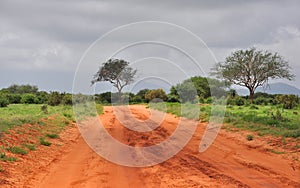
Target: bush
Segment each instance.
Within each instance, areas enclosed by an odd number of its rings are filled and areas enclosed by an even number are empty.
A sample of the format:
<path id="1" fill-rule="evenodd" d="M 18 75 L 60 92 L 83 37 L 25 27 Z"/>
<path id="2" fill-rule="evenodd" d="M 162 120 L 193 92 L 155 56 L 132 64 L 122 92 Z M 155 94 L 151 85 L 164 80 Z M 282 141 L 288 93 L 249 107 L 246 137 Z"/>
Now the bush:
<path id="1" fill-rule="evenodd" d="M 7 107 L 9 105 L 9 101 L 5 95 L 1 95 L 0 93 L 0 107 Z"/>
<path id="2" fill-rule="evenodd" d="M 60 104 L 61 104 L 62 98 L 61 94 L 59 92 L 55 91 L 53 92 L 51 92 L 48 99 L 48 104 L 51 106 L 56 106 Z"/>
<path id="3" fill-rule="evenodd" d="M 145 98 L 149 101 L 151 101 L 155 99 L 156 100 L 152 102 L 159 101 L 164 100 L 162 101 L 167 101 L 168 98 L 166 94 L 163 89 L 155 89 L 157 90 L 152 90 L 148 91 L 145 95 Z M 157 100 L 160 99 L 162 100 Z"/>
<path id="4" fill-rule="evenodd" d="M 179 97 L 178 96 L 169 94 L 168 97 L 168 102 L 179 102 Z"/>
<path id="5" fill-rule="evenodd" d="M 62 99 L 62 101 L 61 101 L 63 105 L 72 105 L 73 101 L 72 103 L 72 95 L 70 94 L 65 94 Z"/>
<path id="6" fill-rule="evenodd" d="M 45 114 L 48 114 L 48 106 L 46 105 L 42 105 L 41 107 L 41 111 Z"/>
<path id="7" fill-rule="evenodd" d="M 21 99 L 21 103 L 26 104 L 33 104 L 38 103 L 38 100 L 35 94 L 23 94 Z"/>
<path id="8" fill-rule="evenodd" d="M 229 105 L 233 105 L 242 106 L 246 104 L 246 100 L 244 98 L 240 97 L 237 97 L 233 98 L 228 98 L 227 103 Z"/>
<path id="9" fill-rule="evenodd" d="M 299 100 L 297 96 L 295 95 L 277 95 L 275 98 L 275 99 L 278 104 L 282 104 L 284 109 L 292 109 L 299 104 Z"/>
<path id="10" fill-rule="evenodd" d="M 253 104 L 260 105 L 268 105 L 272 100 L 272 98 L 269 98 L 259 97 L 253 100 Z"/>
<path id="11" fill-rule="evenodd" d="M 7 96 L 10 104 L 17 104 L 21 103 L 22 96 L 19 94 L 11 94 L 7 95 Z"/>

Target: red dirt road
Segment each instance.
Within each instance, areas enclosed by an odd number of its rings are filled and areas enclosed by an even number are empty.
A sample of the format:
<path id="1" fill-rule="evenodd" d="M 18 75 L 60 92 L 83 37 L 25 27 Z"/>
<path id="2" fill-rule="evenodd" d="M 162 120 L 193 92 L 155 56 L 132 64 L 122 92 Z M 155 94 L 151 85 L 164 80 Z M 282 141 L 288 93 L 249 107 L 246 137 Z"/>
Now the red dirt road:
<path id="1" fill-rule="evenodd" d="M 68 132 L 68 138 L 73 137 L 73 142 L 67 142 L 60 148 L 58 154 L 52 157 L 53 158 L 46 167 L 36 169 L 21 181 L 10 187 L 39 187 L 43 188 L 52 187 L 58 188 L 73 187 L 112 187 L 187 187 L 287 187 L 300 187 L 300 166 L 298 160 L 291 160 L 288 155 L 282 155 L 269 152 L 265 144 L 255 138 L 252 142 L 247 141 L 241 133 L 228 132 L 222 129 L 214 143 L 208 150 L 203 153 L 199 153 L 198 147 L 207 123 L 199 123 L 196 131 L 189 143 L 177 155 L 162 163 L 154 166 L 142 168 L 125 167 L 114 164 L 104 159 L 95 153 L 86 143 L 76 128 L 71 128 Z M 115 116 L 112 107 L 104 107 L 105 114 L 100 116 L 100 119 L 110 134 L 121 142 L 131 146 L 146 146 L 156 144 L 168 138 L 175 130 L 180 118 L 167 114 L 161 125 L 153 131 L 144 133 L 138 133 L 125 128 Z M 133 117 L 143 120 L 147 119 L 151 113 L 143 106 L 130 106 Z M 299 150 L 294 153 L 299 158 Z M 96 122 L 90 121 L 91 124 Z"/>

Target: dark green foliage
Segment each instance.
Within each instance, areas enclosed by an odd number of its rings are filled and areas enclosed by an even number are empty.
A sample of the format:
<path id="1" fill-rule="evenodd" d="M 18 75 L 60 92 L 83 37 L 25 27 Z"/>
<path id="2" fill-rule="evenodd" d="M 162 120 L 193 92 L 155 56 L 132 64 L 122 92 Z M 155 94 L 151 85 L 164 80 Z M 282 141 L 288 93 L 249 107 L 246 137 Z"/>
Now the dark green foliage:
<path id="1" fill-rule="evenodd" d="M 167 101 L 168 98 L 166 94 L 163 89 L 158 89 L 154 90 L 150 90 L 145 94 L 145 98 L 150 101 L 155 102 Z"/>
<path id="2" fill-rule="evenodd" d="M 139 91 L 136 95 L 136 97 L 141 98 L 142 102 L 149 102 L 146 98 L 145 96 L 146 94 L 149 90 L 150 89 L 143 89 Z"/>
<path id="3" fill-rule="evenodd" d="M 40 138 L 40 144 L 46 146 L 51 146 L 51 143 L 47 141 L 43 138 Z"/>
<path id="4" fill-rule="evenodd" d="M 186 80 L 182 82 L 184 83 L 179 84 L 175 85 L 177 86 L 175 87 L 179 96 L 180 101 L 183 103 L 190 102 L 190 103 L 194 103 L 198 102 L 198 97 L 196 88 L 192 80 Z"/>
<path id="5" fill-rule="evenodd" d="M 21 103 L 22 96 L 20 95 L 22 94 L 7 94 L 7 98 L 8 98 L 10 104 L 17 104 Z"/>
<path id="6" fill-rule="evenodd" d="M 57 134 L 50 133 L 52 134 L 49 133 L 45 135 L 49 138 L 55 139 L 59 137 L 59 135 Z"/>
<path id="7" fill-rule="evenodd" d="M 41 91 L 36 94 L 38 99 L 38 103 L 41 104 L 47 104 L 48 103 L 48 99 L 49 95 L 48 93 L 44 91 Z"/>
<path id="8" fill-rule="evenodd" d="M 238 97 L 240 96 L 233 98 L 228 98 L 227 100 L 227 104 L 230 105 L 234 105 L 241 106 L 246 104 L 246 100 L 242 97 Z"/>
<path id="9" fill-rule="evenodd" d="M 121 93 L 123 88 L 133 82 L 133 80 L 137 71 L 138 70 L 135 70 L 129 66 L 129 62 L 126 61 L 121 59 L 109 59 L 108 61 L 103 64 L 104 65 L 100 67 L 98 71 L 94 76 L 91 82 L 93 84 L 92 85 L 97 82 L 106 81 L 110 82 L 118 91 L 118 102 L 121 102 Z"/>
<path id="10" fill-rule="evenodd" d="M 0 107 L 7 107 L 9 105 L 9 101 L 5 95 L 4 94 L 0 94 Z"/>
<path id="11" fill-rule="evenodd" d="M 57 91 L 54 91 L 50 92 L 50 94 L 48 100 L 48 104 L 51 106 L 56 106 L 60 104 L 61 104 L 62 99 L 62 95 L 58 92 Z"/>
<path id="12" fill-rule="evenodd" d="M 168 100 L 168 102 L 180 102 L 180 100 L 178 96 L 176 95 L 169 94 L 168 96 L 167 94 Z"/>
<path id="13" fill-rule="evenodd" d="M 38 99 L 35 94 L 34 94 L 26 93 L 28 94 L 23 94 L 21 99 L 21 103 L 26 104 L 34 104 L 38 103 Z"/>
<path id="14" fill-rule="evenodd" d="M 279 104 L 282 104 L 284 109 L 292 109 L 299 104 L 299 100 L 297 96 L 293 95 L 278 95 L 275 97 L 275 101 Z"/>
<path id="15" fill-rule="evenodd" d="M 72 99 L 72 95 L 70 94 L 64 94 L 62 98 L 61 104 L 62 103 L 64 105 L 72 105 L 73 104 Z"/>
<path id="16" fill-rule="evenodd" d="M 252 141 L 254 138 L 254 136 L 252 135 L 247 135 L 247 139 L 248 141 Z"/>
<path id="17" fill-rule="evenodd" d="M 28 93 L 35 94 L 38 92 L 38 87 L 36 86 L 32 86 L 28 84 L 26 85 L 19 85 L 13 84 L 15 85 L 12 85 L 7 88 L 2 89 L 2 91 L 7 93 L 14 94 L 24 94 Z"/>

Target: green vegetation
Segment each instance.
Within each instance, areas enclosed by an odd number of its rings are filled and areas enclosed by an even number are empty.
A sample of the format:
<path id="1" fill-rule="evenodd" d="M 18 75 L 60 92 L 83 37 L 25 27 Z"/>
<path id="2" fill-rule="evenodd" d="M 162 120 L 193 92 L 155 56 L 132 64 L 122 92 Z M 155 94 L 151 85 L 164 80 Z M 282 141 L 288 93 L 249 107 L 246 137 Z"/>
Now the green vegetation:
<path id="1" fill-rule="evenodd" d="M 252 135 L 247 135 L 247 139 L 248 141 L 252 141 L 254 138 L 254 136 Z"/>
<path id="2" fill-rule="evenodd" d="M 24 148 L 25 147 L 31 151 L 34 151 L 36 149 L 36 145 L 32 144 L 24 144 Z"/>
<path id="3" fill-rule="evenodd" d="M 0 132 L 5 131 L 15 126 L 16 126 L 28 123 L 29 124 L 38 124 L 43 125 L 44 123 L 40 120 L 49 116 L 55 116 L 57 120 L 64 121 L 60 118 L 64 117 L 66 120 L 74 121 L 73 113 L 72 111 L 72 107 L 70 106 L 54 106 L 56 107 L 49 106 L 49 108 L 47 108 L 48 113 L 46 114 L 45 115 L 45 110 L 40 110 L 43 105 L 33 104 L 12 104 L 5 108 L 0 108 Z"/>
<path id="4" fill-rule="evenodd" d="M 6 153 L 0 153 L 0 160 L 5 162 L 10 161 L 8 162 L 13 162 L 17 160 L 17 158 L 8 156 L 6 156 Z"/>
<path id="5" fill-rule="evenodd" d="M 7 148 L 7 150 L 14 154 L 19 154 L 24 155 L 28 153 L 25 149 L 24 149 L 20 147 L 15 146 Z"/>
<path id="6" fill-rule="evenodd" d="M 51 146 L 52 143 L 45 140 L 46 139 L 42 137 L 38 140 L 40 140 L 40 144 L 46 146 Z"/>
<path id="7" fill-rule="evenodd" d="M 58 134 L 50 133 L 52 134 L 49 133 L 45 135 L 49 138 L 55 139 L 60 137 L 59 136 Z"/>
<path id="8" fill-rule="evenodd" d="M 271 135 L 287 137 L 293 137 L 295 138 L 300 137 L 300 124 L 299 126 L 300 118 L 299 114 L 300 112 L 300 106 L 298 106 L 293 109 L 283 109 L 281 105 L 270 105 L 266 106 L 262 105 L 248 105 L 244 106 L 230 105 L 226 109 L 226 113 L 224 118 L 224 122 L 230 127 L 238 128 L 244 130 L 250 130 L 256 132 L 261 136 L 266 134 Z M 150 108 L 168 112 L 179 116 L 195 119 L 198 119 L 202 121 L 209 121 L 211 113 L 211 105 L 207 104 L 191 104 L 169 103 L 163 103 L 163 105 L 158 103 L 159 104 L 151 104 Z M 199 118 L 195 118 L 195 114 L 199 114 Z M 183 107 L 185 109 L 183 113 L 182 112 Z"/>
<path id="9" fill-rule="evenodd" d="M 278 78 L 291 80 L 296 76 L 290 73 L 290 68 L 288 62 L 281 56 L 277 53 L 273 53 L 266 51 L 262 50 L 258 50 L 254 48 L 243 50 L 238 50 L 234 52 L 225 59 L 225 61 L 217 63 L 213 69 L 212 75 L 216 76 L 220 79 L 222 79 L 232 84 L 238 85 L 244 87 L 246 87 L 249 91 L 249 98 L 252 103 L 256 88 L 262 86 L 267 85 L 269 80 Z"/>
<path id="10" fill-rule="evenodd" d="M 285 154 L 285 152 L 283 151 L 279 151 L 272 149 L 270 150 L 269 151 L 275 154 Z"/>

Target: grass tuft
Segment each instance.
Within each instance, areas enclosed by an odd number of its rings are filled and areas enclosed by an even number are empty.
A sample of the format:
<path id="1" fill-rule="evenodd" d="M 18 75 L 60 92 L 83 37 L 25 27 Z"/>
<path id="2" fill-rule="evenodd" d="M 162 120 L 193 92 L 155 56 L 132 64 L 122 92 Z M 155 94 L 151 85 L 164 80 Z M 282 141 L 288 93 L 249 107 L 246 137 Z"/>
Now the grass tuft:
<path id="1" fill-rule="evenodd" d="M 46 139 L 41 137 L 40 140 L 40 144 L 46 146 L 51 146 L 52 143 L 45 140 Z"/>

